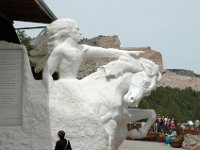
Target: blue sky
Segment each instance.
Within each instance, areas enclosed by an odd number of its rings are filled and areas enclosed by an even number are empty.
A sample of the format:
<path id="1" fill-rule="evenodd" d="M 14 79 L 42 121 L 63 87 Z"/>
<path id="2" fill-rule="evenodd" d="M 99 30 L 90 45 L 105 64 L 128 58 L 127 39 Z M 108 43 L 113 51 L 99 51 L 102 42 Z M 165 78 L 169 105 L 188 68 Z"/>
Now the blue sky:
<path id="1" fill-rule="evenodd" d="M 160 52 L 163 56 L 164 68 L 169 69 L 188 69 L 200 74 L 199 58 L 200 52 L 200 46 L 199 42 L 200 36 L 200 1 L 198 0 L 44 0 L 46 3 L 58 18 L 63 18 L 68 17 L 77 20 L 79 24 L 84 38 L 91 38 L 100 35 L 118 35 L 120 39 L 122 47 L 140 47 L 149 46 L 153 49 Z M 37 30 L 27 32 L 29 35 L 34 36 L 38 34 Z M 33 24 L 26 24 L 16 23 L 15 27 L 28 26 Z"/>

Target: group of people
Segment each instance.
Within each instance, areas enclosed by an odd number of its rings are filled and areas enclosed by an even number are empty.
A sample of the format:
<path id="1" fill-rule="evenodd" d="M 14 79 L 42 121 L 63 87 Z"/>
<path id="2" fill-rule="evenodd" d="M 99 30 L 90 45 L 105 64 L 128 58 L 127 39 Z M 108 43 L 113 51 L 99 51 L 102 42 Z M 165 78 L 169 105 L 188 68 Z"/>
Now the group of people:
<path id="1" fill-rule="evenodd" d="M 188 128 L 192 130 L 194 129 L 195 130 L 199 131 L 200 121 L 199 120 L 195 120 L 194 122 L 190 120 L 186 123 L 188 124 Z"/>
<path id="2" fill-rule="evenodd" d="M 165 116 L 157 115 L 156 120 L 153 125 L 153 131 L 157 133 L 165 133 L 163 134 L 167 133 L 171 133 L 169 132 L 173 130 L 176 128 L 175 121 L 174 117 L 170 118 L 167 116 Z"/>

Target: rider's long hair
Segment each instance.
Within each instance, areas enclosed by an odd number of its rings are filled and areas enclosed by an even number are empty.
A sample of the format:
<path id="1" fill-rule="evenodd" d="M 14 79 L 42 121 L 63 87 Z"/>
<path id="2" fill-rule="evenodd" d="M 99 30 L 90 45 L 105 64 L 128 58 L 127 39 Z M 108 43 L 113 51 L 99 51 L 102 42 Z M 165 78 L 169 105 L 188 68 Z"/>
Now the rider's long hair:
<path id="1" fill-rule="evenodd" d="M 70 37 L 70 33 L 74 31 L 71 30 L 76 26 L 78 26 L 78 24 L 75 20 L 68 18 L 64 18 L 66 19 L 59 19 L 54 21 L 45 28 L 35 39 L 31 41 L 31 45 L 35 46 L 34 47 L 34 51 L 33 49 L 30 53 L 30 58 L 31 62 L 36 64 L 35 71 L 36 72 L 40 72 L 43 68 L 43 67 L 47 60 L 49 55 L 50 55 L 53 50 L 58 44 L 63 42 L 66 38 Z M 37 63 L 34 61 L 37 60 Z"/>
<path id="2" fill-rule="evenodd" d="M 60 19 L 53 22 L 47 26 L 47 35 L 48 39 L 47 41 L 48 49 L 51 53 L 52 51 L 57 44 L 62 43 L 65 39 L 66 41 L 66 38 L 70 37 L 70 33 L 71 33 L 73 28 L 77 25 L 79 24 L 74 20 L 69 18 L 64 18 L 66 19 Z"/>

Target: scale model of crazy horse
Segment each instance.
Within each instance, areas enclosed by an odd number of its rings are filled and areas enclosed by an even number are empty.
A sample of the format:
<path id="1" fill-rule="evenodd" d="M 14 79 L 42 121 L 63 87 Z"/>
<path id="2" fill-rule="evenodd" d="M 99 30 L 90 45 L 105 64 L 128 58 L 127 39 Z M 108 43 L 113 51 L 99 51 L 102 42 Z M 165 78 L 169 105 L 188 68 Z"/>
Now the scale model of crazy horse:
<path id="1" fill-rule="evenodd" d="M 108 49 L 81 44 L 79 44 L 81 37 L 78 24 L 75 20 L 66 18 L 68 19 L 60 19 L 51 23 L 37 41 L 37 47 L 30 53 L 32 57 L 41 58 L 41 62 L 36 65 L 36 71 L 41 70 L 44 65 L 43 74 L 43 80 L 48 95 L 49 105 L 51 131 L 53 142 L 56 140 L 56 130 L 63 129 L 66 131 L 67 135 L 71 142 L 74 149 L 89 150 L 117 150 L 120 145 L 127 136 L 130 136 L 134 138 L 142 138 L 146 135 L 156 116 L 154 110 L 147 110 L 137 108 L 142 97 L 148 95 L 155 89 L 156 85 L 160 80 L 161 76 L 158 65 L 151 61 L 140 57 L 141 51 L 128 51 L 109 48 Z M 117 60 L 111 62 L 101 67 L 95 72 L 80 80 L 76 78 L 77 72 L 82 61 L 87 58 L 98 58 L 103 57 L 117 58 Z M 148 119 L 145 125 L 138 129 L 134 129 L 130 131 L 127 130 L 127 123 L 131 121 L 136 121 L 142 119 Z M 59 79 L 55 81 L 53 80 L 52 75 L 56 70 L 59 75 Z M 48 46 L 48 50 L 44 48 Z"/>

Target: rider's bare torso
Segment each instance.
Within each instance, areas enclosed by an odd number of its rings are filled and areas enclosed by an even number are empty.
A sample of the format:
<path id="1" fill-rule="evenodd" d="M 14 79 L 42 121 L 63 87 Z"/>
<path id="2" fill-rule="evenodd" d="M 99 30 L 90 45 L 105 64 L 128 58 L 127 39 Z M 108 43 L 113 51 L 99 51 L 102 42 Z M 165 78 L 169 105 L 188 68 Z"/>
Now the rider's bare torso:
<path id="1" fill-rule="evenodd" d="M 83 46 L 84 45 L 77 45 L 75 46 L 67 44 L 69 43 L 64 42 L 63 43 L 56 47 L 55 46 L 54 52 L 58 54 L 56 55 L 59 55 L 59 59 L 58 66 L 57 70 L 59 74 L 59 78 L 76 78 L 77 73 L 80 65 L 82 61 L 85 52 L 86 52 Z"/>

